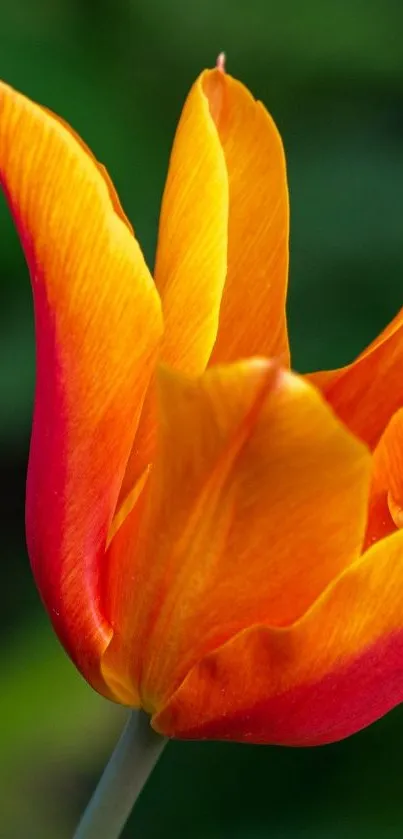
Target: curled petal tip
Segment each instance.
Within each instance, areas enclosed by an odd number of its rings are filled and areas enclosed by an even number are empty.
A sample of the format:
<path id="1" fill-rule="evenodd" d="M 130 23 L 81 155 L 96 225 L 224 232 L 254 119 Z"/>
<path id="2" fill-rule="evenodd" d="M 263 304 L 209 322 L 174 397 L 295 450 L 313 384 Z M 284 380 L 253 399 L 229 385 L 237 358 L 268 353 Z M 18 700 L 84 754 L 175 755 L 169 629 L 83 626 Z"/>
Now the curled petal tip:
<path id="1" fill-rule="evenodd" d="M 226 69 L 226 56 L 225 52 L 220 52 L 220 53 L 217 58 L 216 63 L 216 68 L 223 73 L 225 73 Z"/>

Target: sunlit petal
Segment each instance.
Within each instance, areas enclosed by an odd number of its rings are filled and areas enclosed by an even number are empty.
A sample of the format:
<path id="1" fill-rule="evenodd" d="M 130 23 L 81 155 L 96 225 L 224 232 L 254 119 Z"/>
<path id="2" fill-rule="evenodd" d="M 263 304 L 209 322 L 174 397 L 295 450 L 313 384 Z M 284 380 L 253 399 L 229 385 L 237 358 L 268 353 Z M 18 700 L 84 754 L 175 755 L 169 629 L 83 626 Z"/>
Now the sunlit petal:
<path id="1" fill-rule="evenodd" d="M 254 360 L 213 368 L 196 380 L 164 370 L 160 378 L 160 441 L 157 459 L 149 481 L 150 505 L 139 532 L 135 517 L 129 550 L 131 591 L 124 585 L 129 576 L 127 562 L 121 566 L 122 584 L 110 587 L 119 595 L 111 609 L 116 621 L 116 635 L 125 647 L 114 670 L 125 673 L 124 685 L 138 685 L 147 708 L 167 695 L 199 657 L 249 624 L 265 620 L 277 625 L 289 624 L 303 613 L 334 576 L 358 555 L 365 529 L 370 455 L 340 424 L 316 390 L 301 379 L 265 361 Z"/>
<path id="2" fill-rule="evenodd" d="M 207 656 L 195 666 L 153 721 L 156 730 L 179 737 L 222 739 L 303 746 L 331 742 L 350 735 L 379 718 L 403 700 L 403 533 L 397 533 L 376 545 L 333 583 L 312 608 L 297 624 L 282 630 L 261 626 L 250 628 Z"/>
<path id="3" fill-rule="evenodd" d="M 111 629 L 103 615 L 102 562 L 108 531 L 113 516 L 122 477 L 155 358 L 161 327 L 159 299 L 138 245 L 127 224 L 108 179 L 75 136 L 61 121 L 2 83 L 0 87 L 0 179 L 16 223 L 30 269 L 35 308 L 37 351 L 37 380 L 27 496 L 27 532 L 30 555 L 37 583 L 59 636 L 84 674 L 98 686 L 98 657 L 110 639 Z"/>
<path id="4" fill-rule="evenodd" d="M 211 113 L 224 153 L 229 185 L 228 254 L 227 276 L 220 313 L 219 331 L 210 363 L 228 362 L 256 354 L 277 357 L 284 366 L 289 360 L 285 305 L 288 276 L 289 207 L 285 159 L 281 139 L 273 120 L 261 102 L 256 101 L 243 84 L 217 69 L 203 74 L 203 90 L 208 99 Z"/>

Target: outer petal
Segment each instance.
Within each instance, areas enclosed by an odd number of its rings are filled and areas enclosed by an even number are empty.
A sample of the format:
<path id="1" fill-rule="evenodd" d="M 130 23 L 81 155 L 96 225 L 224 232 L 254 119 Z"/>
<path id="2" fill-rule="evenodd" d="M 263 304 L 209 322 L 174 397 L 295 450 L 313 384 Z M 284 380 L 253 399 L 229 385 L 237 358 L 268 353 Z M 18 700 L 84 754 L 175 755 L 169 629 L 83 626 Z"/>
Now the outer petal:
<path id="1" fill-rule="evenodd" d="M 101 563 L 120 485 L 151 371 L 161 329 L 159 300 L 139 248 L 125 220 L 107 178 L 74 135 L 62 122 L 2 83 L 0 87 L 0 179 L 16 223 L 30 269 L 34 297 L 37 345 L 37 384 L 27 492 L 27 531 L 29 550 L 35 577 L 57 632 L 83 674 L 99 688 L 98 658 L 110 639 L 111 629 L 103 616 Z"/>
<path id="2" fill-rule="evenodd" d="M 238 81 L 218 70 L 204 73 L 203 86 L 224 152 L 229 184 L 228 268 L 220 315 L 219 330 L 211 361 L 215 363 L 231 361 L 256 354 L 278 357 L 283 365 L 289 364 L 289 354 L 285 313 L 285 303 L 288 275 L 289 209 L 285 159 L 281 138 L 271 117 L 261 103 L 256 101 L 246 88 Z"/>
<path id="3" fill-rule="evenodd" d="M 309 378 L 319 387 L 336 412 L 352 431 L 374 449 L 391 418 L 403 404 L 402 366 L 403 362 L 403 308 L 391 323 L 371 345 L 350 365 L 342 369 L 311 374 Z"/>
<path id="4" fill-rule="evenodd" d="M 188 675 L 177 691 L 153 719 L 155 729 L 167 735 L 191 739 L 206 738 L 303 746 L 323 744 L 344 738 L 379 718 L 403 699 L 403 533 L 397 533 L 375 546 L 333 583 L 301 621 L 284 630 L 255 626 L 237 636 L 199 662 Z"/>
<path id="5" fill-rule="evenodd" d="M 122 696 L 140 689 L 143 705 L 152 710 L 159 707 L 199 657 L 248 625 L 264 620 L 280 626 L 299 618 L 331 580 L 359 554 L 365 527 L 370 457 L 365 448 L 344 429 L 315 389 L 296 376 L 278 370 L 268 362 L 255 360 L 211 369 L 199 379 L 188 379 L 166 370 L 161 379 L 161 433 L 159 453 L 149 482 L 150 508 L 137 541 L 136 527 L 132 526 L 133 542 L 130 548 L 132 588 L 112 586 L 115 638 L 104 664 L 122 675 Z"/>

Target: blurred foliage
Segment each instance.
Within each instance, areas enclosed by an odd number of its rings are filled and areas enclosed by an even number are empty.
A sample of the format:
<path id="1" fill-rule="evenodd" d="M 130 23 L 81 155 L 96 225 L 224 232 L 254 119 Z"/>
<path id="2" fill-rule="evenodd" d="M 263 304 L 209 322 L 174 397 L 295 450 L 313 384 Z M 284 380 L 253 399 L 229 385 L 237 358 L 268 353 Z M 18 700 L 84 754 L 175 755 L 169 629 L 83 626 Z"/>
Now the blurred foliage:
<path id="1" fill-rule="evenodd" d="M 269 107 L 281 128 L 287 152 L 292 209 L 290 326 L 294 365 L 299 371 L 345 363 L 373 337 L 401 305 L 403 169 L 403 60 L 402 56 L 403 6 L 398 0 L 288 0 L 205 0 L 194 5 L 186 0 L 16 0 L 2 7 L 0 33 L 0 76 L 57 112 L 75 127 L 109 169 L 151 265 L 154 251 L 160 198 L 175 125 L 188 88 L 202 67 L 213 63 L 218 51 L 227 50 L 229 70 L 243 79 Z M 23 535 L 24 484 L 34 380 L 34 343 L 30 292 L 24 260 L 4 202 L 0 203 L 0 444 L 3 553 L 0 725 L 0 835 L 6 839 L 68 839 L 122 721 L 122 712 L 97 697 L 80 679 L 53 637 L 39 603 L 29 571 Z M 221 744 L 169 744 L 124 834 L 145 839 L 183 835 L 206 839 L 290 839 L 295 836 L 325 839 L 398 839 L 403 827 L 399 745 L 403 740 L 403 713 L 399 709 L 368 730 L 341 744 L 314 750 L 291 750 Z"/>

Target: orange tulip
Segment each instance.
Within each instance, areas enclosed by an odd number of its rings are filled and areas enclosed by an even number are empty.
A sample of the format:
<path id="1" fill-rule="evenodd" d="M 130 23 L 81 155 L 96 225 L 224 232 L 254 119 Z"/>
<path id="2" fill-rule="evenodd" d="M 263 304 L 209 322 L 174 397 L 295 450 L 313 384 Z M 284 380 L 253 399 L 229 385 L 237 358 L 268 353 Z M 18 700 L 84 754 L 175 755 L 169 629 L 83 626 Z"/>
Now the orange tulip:
<path id="1" fill-rule="evenodd" d="M 37 383 L 27 491 L 27 538 L 34 575 L 57 634 L 84 677 L 102 694 L 120 703 L 146 709 L 157 732 L 183 738 L 215 738 L 300 745 L 325 743 L 347 736 L 385 713 L 403 698 L 403 532 L 403 484 L 401 367 L 403 362 L 403 314 L 347 369 L 301 377 L 289 371 L 285 302 L 288 265 L 288 196 L 282 143 L 271 117 L 243 86 L 220 69 L 202 72 L 189 94 L 177 129 L 162 206 L 154 280 L 106 172 L 67 124 L 5 85 L 0 85 L 0 178 L 28 260 L 34 296 L 37 346 Z"/>

